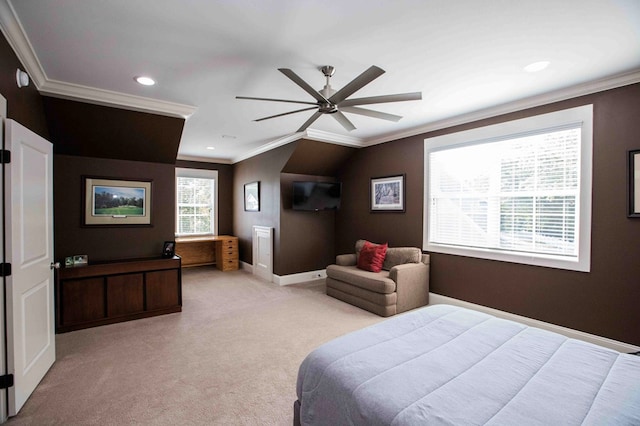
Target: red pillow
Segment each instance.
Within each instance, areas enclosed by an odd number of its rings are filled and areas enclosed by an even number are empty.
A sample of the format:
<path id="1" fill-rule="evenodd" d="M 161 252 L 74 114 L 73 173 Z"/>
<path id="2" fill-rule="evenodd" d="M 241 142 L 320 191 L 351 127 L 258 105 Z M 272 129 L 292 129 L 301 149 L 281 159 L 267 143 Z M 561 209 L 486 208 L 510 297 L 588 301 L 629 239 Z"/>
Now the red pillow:
<path id="1" fill-rule="evenodd" d="M 364 270 L 374 272 L 380 272 L 385 258 L 388 245 L 387 243 L 379 245 L 373 244 L 366 240 L 361 250 L 358 258 L 357 267 Z"/>

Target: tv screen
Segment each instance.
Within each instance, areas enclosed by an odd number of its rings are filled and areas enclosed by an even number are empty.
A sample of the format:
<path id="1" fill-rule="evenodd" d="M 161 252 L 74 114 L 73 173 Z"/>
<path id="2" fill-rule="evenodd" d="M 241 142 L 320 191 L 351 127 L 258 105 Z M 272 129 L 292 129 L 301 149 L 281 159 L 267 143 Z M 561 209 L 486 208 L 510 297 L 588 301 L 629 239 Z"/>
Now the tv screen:
<path id="1" fill-rule="evenodd" d="M 341 183 L 331 182 L 293 182 L 293 197 L 292 206 L 294 210 L 312 211 L 329 210 L 336 210 L 340 207 L 341 189 Z"/>

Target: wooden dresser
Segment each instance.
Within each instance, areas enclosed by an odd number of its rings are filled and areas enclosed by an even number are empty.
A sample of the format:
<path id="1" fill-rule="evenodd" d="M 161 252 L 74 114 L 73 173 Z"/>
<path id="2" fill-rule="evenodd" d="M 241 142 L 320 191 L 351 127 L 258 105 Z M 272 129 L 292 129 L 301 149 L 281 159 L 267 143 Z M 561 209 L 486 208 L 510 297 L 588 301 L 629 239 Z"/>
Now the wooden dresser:
<path id="1" fill-rule="evenodd" d="M 181 283 L 181 260 L 178 256 L 171 258 L 156 258 L 130 259 L 90 264 L 85 266 L 66 267 L 57 270 L 56 291 L 56 332 L 63 332 L 181 311 L 182 300 Z"/>
<path id="2" fill-rule="evenodd" d="M 219 236 L 195 237 L 184 237 L 176 238 L 176 246 L 175 250 L 176 254 L 182 258 L 182 267 L 209 265 L 216 265 L 217 268 L 223 271 L 228 271 L 237 270 L 239 266 L 238 237 L 226 235 L 217 235 Z"/>

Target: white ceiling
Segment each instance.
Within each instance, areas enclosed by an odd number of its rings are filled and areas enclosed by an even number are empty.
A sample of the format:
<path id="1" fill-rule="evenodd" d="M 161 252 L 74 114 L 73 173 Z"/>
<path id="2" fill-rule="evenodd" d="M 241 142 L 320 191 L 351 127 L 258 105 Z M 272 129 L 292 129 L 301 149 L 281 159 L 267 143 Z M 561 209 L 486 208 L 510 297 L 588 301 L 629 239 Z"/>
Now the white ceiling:
<path id="1" fill-rule="evenodd" d="M 314 101 L 311 97 L 276 69 L 290 68 L 317 90 L 322 88 L 325 80 L 318 68 L 324 64 L 337 67 L 331 85 L 337 90 L 374 64 L 387 72 L 352 96 L 357 97 L 421 91 L 424 100 L 366 106 L 372 109 L 405 116 L 397 123 L 348 114 L 357 129 L 348 133 L 332 117 L 324 115 L 309 128 L 304 137 L 356 146 L 366 146 L 471 120 L 640 81 L 640 0 L 482 0 L 203 0 L 0 0 L 0 26 L 41 93 L 175 116 L 188 116 L 179 149 L 179 158 L 234 162 L 300 137 L 294 133 L 313 112 L 303 112 L 256 123 L 254 119 L 304 107 L 299 105 L 234 99 L 236 95 Z M 541 60 L 551 61 L 548 68 L 538 73 L 526 73 L 522 67 Z M 138 85 L 132 78 L 139 75 L 152 76 L 158 83 L 150 88 Z"/>

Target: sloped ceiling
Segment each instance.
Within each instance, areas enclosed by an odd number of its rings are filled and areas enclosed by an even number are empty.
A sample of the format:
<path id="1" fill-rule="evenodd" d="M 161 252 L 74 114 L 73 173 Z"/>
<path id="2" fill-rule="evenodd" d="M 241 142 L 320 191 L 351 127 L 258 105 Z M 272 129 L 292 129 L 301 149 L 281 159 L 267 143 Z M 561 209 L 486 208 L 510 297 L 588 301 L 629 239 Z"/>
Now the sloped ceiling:
<path id="1" fill-rule="evenodd" d="M 49 97 L 44 96 L 44 108 L 51 140 L 54 144 L 54 153 L 60 154 L 161 163 L 175 164 L 185 119 L 120 109 Z"/>
<path id="2" fill-rule="evenodd" d="M 339 169 L 350 156 L 353 155 L 357 148 L 343 146 L 310 140 L 302 140 L 298 142 L 294 151 L 285 165 L 282 170 L 283 173 L 300 174 L 324 176 L 336 176 Z"/>

